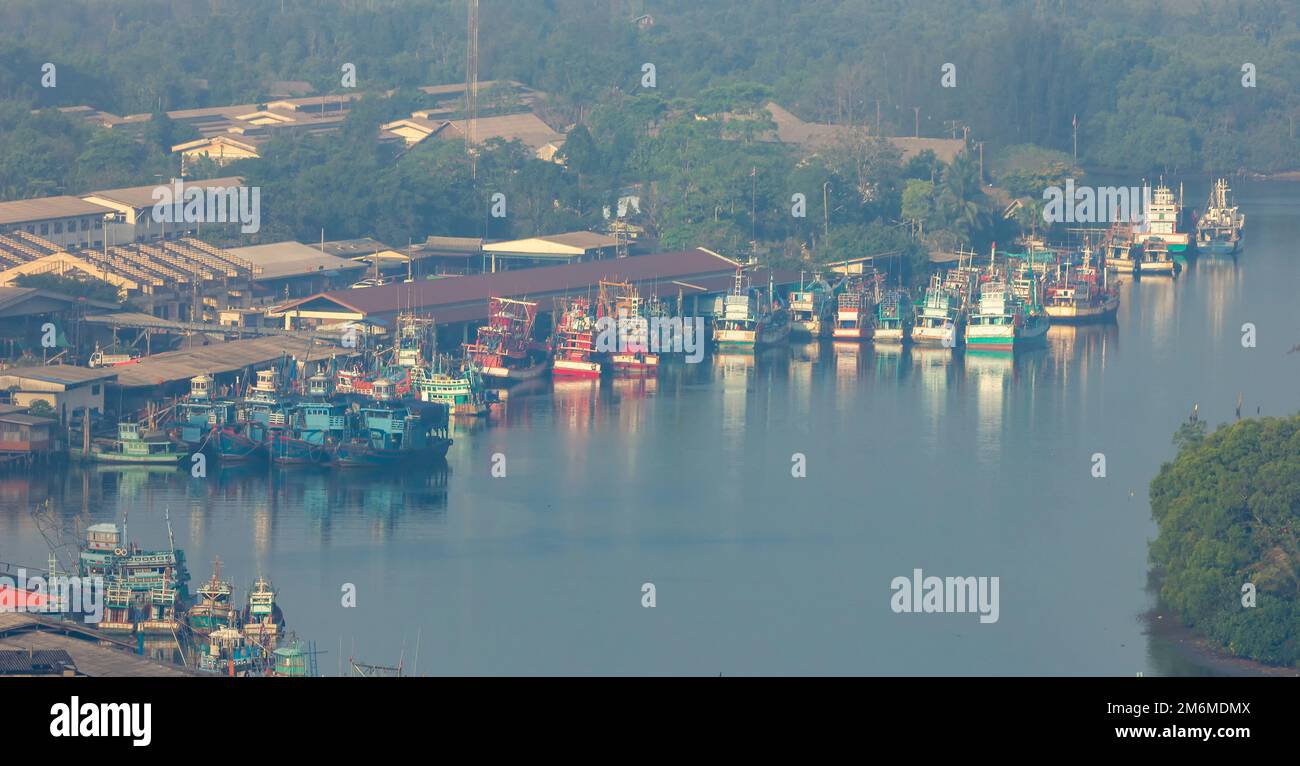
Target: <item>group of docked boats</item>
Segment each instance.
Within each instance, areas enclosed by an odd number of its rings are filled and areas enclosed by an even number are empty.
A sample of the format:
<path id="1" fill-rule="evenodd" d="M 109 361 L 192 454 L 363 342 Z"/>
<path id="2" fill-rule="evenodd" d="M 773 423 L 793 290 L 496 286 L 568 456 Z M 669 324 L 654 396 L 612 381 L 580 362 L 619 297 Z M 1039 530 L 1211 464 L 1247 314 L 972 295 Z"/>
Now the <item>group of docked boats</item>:
<path id="1" fill-rule="evenodd" d="M 1109 268 L 1120 273 L 1136 275 L 1177 276 L 1188 259 L 1198 253 L 1217 256 L 1235 256 L 1240 248 L 1246 219 L 1233 199 L 1231 190 L 1226 179 L 1217 179 L 1213 185 L 1204 210 L 1199 216 L 1189 214 L 1181 201 L 1182 191 L 1176 197 L 1171 189 L 1163 184 L 1156 186 L 1142 222 L 1136 225 L 1116 225 L 1104 242 L 1105 261 Z"/>
<path id="2" fill-rule="evenodd" d="M 103 523 L 89 526 L 78 560 L 79 576 L 93 579 L 103 590 L 103 616 L 95 628 L 109 634 L 166 638 L 182 649 L 186 664 L 201 672 L 228 675 L 307 675 L 310 666 L 305 644 L 287 634 L 283 614 L 276 602 L 276 592 L 270 582 L 259 576 L 249 589 L 245 606 L 241 609 L 235 604 L 233 583 L 222 578 L 219 560 L 211 578 L 191 592 L 185 554 L 175 546 L 168 520 L 169 547 L 163 550 L 146 550 L 126 540 L 125 524 Z"/>
<path id="3" fill-rule="evenodd" d="M 581 295 L 558 298 L 553 301 L 553 329 L 547 341 L 536 340 L 534 332 L 538 309 L 537 302 L 505 298 L 490 297 L 488 322 L 476 331 L 474 342 L 465 345 L 465 361 L 479 371 L 489 386 L 500 386 L 540 378 L 548 372 L 556 379 L 597 379 L 606 373 L 621 376 L 647 376 L 657 374 L 661 357 L 651 341 L 650 323 L 653 318 L 667 318 L 666 308 L 655 299 L 645 299 L 631 283 L 601 280 L 596 300 Z"/>
<path id="4" fill-rule="evenodd" d="M 862 273 L 844 276 L 833 286 L 819 275 L 791 295 L 794 334 L 811 339 L 831 338 L 836 343 L 874 342 L 878 346 L 910 344 L 977 351 L 1011 351 L 1041 342 L 1051 321 L 1081 322 L 1112 318 L 1118 308 L 1118 291 L 1107 280 L 1104 269 L 1094 265 L 1087 249 L 1076 259 L 1057 253 L 1000 254 L 994 247 L 987 267 L 975 267 L 973 254 L 964 254 L 956 267 L 934 274 L 919 301 L 901 286 L 886 287 L 883 276 L 868 269 Z"/>

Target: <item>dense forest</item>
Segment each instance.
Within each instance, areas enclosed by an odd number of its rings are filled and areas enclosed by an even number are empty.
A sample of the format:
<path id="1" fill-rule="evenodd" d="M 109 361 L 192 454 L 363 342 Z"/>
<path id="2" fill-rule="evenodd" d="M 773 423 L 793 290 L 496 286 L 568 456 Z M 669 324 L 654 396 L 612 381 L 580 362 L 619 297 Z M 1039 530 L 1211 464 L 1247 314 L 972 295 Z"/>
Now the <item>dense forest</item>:
<path id="1" fill-rule="evenodd" d="M 1149 553 L 1163 600 L 1189 625 L 1233 654 L 1271 664 L 1300 665 L 1300 417 L 1248 419 L 1219 429 L 1206 437 L 1203 422 L 1185 424 L 1175 439 L 1181 448 L 1175 461 L 1164 465 L 1150 487 L 1151 508 L 1160 532 Z"/>
<path id="2" fill-rule="evenodd" d="M 287 0 L 67 0 L 52 14 L 48 0 L 12 0 L 0 7 L 0 200 L 77 192 L 176 175 L 169 146 L 192 137 L 161 114 L 174 109 L 264 101 L 272 80 L 308 80 L 319 93 L 340 92 L 340 66 L 355 63 L 358 90 L 370 94 L 341 134 L 277 142 L 258 160 L 232 169 L 264 187 L 266 238 L 376 236 L 395 244 L 433 234 L 512 236 L 599 224 L 601 211 L 629 187 L 640 188 L 649 229 L 667 247 L 701 244 L 792 262 L 899 251 L 905 270 L 922 256 L 910 232 L 924 231 L 933 244 L 983 246 L 1013 225 L 1036 226 L 1033 205 L 1006 222 L 980 180 L 1033 200 L 1035 183 L 1079 172 L 1074 161 L 1074 124 L 1077 117 L 1078 165 L 1140 174 L 1294 170 L 1300 154 L 1294 119 L 1300 108 L 1300 8 L 1286 2 L 1124 1 L 1073 4 L 1044 0 L 838 0 L 715 2 L 692 0 L 484 0 L 481 4 L 480 79 L 514 79 L 547 94 L 540 113 L 568 135 L 564 166 L 538 161 L 520 145 L 489 146 L 473 178 L 463 153 L 446 144 L 395 156 L 372 141 L 377 126 L 422 105 L 415 86 L 464 80 L 467 6 L 462 0 L 348 0 L 332 4 Z M 754 139 L 772 99 L 806 120 L 856 127 L 858 139 L 808 157 L 784 145 Z M 922 156 L 904 165 L 877 136 L 969 137 L 972 151 L 949 167 Z M 82 104 L 117 114 L 153 113 L 139 135 L 98 129 L 45 108 Z M 490 194 L 500 191 L 510 198 L 510 216 L 494 221 L 484 214 Z M 43 63 L 57 63 L 57 88 L 41 87 Z M 739 133 L 715 116 L 751 116 Z M 807 198 L 806 216 L 790 214 L 794 193 Z M 645 63 L 655 64 L 655 88 L 642 87 Z M 1243 87 L 1243 65 L 1252 64 L 1255 87 Z M 976 141 L 983 147 L 989 170 L 976 164 Z"/>

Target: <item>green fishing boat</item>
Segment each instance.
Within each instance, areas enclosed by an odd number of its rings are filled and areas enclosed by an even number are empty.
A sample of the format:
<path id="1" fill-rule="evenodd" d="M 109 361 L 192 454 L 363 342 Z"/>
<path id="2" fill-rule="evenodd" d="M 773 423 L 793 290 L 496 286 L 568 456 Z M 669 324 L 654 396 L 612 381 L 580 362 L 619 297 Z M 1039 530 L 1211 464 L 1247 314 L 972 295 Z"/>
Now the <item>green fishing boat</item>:
<path id="1" fill-rule="evenodd" d="M 117 439 L 94 439 L 87 450 L 84 446 L 69 448 L 69 454 L 72 459 L 94 462 L 163 465 L 177 465 L 185 456 L 176 444 L 162 434 L 144 434 L 137 423 L 124 421 L 119 423 Z"/>

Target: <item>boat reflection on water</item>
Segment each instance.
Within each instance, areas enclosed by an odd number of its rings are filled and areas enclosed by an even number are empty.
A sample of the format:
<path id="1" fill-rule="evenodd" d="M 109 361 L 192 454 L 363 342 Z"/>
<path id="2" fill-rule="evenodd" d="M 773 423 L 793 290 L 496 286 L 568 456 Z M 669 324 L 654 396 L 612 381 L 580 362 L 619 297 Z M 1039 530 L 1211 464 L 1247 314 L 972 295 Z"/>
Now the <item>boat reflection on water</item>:
<path id="1" fill-rule="evenodd" d="M 558 378 L 553 381 L 552 390 L 554 419 L 557 424 L 571 430 L 586 430 L 599 420 L 603 410 L 600 406 L 601 382 L 599 378 Z"/>
<path id="2" fill-rule="evenodd" d="M 1118 344 L 1119 328 L 1115 322 L 1101 324 L 1067 325 L 1053 325 L 1048 331 L 1046 338 L 1048 353 L 1044 362 L 1053 369 L 1058 377 L 1085 373 L 1096 365 L 1104 364 L 1107 354 Z"/>
<path id="3" fill-rule="evenodd" d="M 994 466 L 999 461 L 1005 437 L 1013 430 L 1013 424 L 1009 422 L 1009 406 L 1012 401 L 1012 389 L 1024 388 L 1031 393 L 1019 402 L 1033 402 L 1032 389 L 1048 352 L 1045 346 L 1019 353 L 963 353 L 962 363 L 967 383 L 974 388 L 974 398 L 976 405 L 976 442 L 975 459 L 983 465 Z"/>
<path id="4" fill-rule="evenodd" d="M 907 376 L 911 368 L 910 354 L 912 346 L 899 343 L 878 344 L 872 349 L 871 356 L 875 371 L 875 379 L 880 382 L 901 381 Z"/>

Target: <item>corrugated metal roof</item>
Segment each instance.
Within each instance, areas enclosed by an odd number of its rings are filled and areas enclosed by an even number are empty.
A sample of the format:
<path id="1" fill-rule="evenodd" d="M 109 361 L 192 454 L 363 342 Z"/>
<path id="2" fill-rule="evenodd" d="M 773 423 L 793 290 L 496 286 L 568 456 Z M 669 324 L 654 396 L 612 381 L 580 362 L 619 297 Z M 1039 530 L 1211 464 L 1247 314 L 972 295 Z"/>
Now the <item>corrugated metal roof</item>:
<path id="1" fill-rule="evenodd" d="M 636 283 L 734 273 L 735 262 L 704 249 L 681 251 L 501 272 L 329 292 L 285 304 L 280 312 L 323 298 L 362 314 L 379 314 L 397 312 L 407 308 L 417 311 L 429 311 L 458 304 L 485 302 L 491 297 L 514 297 L 562 293 L 571 289 L 586 289 L 604 279 Z"/>
<path id="2" fill-rule="evenodd" d="M 4 202 L 0 202 L 0 225 L 50 220 L 89 215 L 103 215 L 114 212 L 112 209 L 88 202 L 78 197 L 65 195 L 55 196 Z"/>
<path id="3" fill-rule="evenodd" d="M 160 184 L 100 190 L 80 195 L 83 199 L 95 197 L 139 209 L 152 207 L 157 203 L 153 195 L 154 189 L 165 188 L 170 196 L 174 188 L 174 182 L 170 181 L 164 184 Z M 206 188 L 215 187 L 227 188 L 242 185 L 242 177 L 223 177 L 203 180 L 183 180 L 184 187 Z"/>
<path id="4" fill-rule="evenodd" d="M 730 289 L 735 271 L 735 262 L 705 250 L 696 250 L 470 276 L 379 287 L 333 291 L 287 304 L 279 310 L 286 311 L 318 301 L 336 304 L 339 310 L 360 313 L 369 321 L 381 323 L 404 309 L 430 316 L 443 325 L 487 319 L 489 297 L 525 298 L 538 301 L 542 311 L 551 311 L 554 298 L 582 294 L 594 295 L 601 280 L 631 282 L 645 295 L 654 294 L 664 299 L 710 293 L 721 293 Z M 773 269 L 772 274 L 777 285 L 797 284 L 799 273 L 784 269 Z M 768 270 L 760 268 L 750 272 L 753 284 L 759 286 L 767 283 Z"/>
<path id="5" fill-rule="evenodd" d="M 65 666 L 76 666 L 68 651 L 56 649 L 29 650 L 15 649 L 0 650 L 0 674 L 30 673 L 35 671 L 61 673 Z"/>
<path id="6" fill-rule="evenodd" d="M 307 245 L 294 241 L 285 241 L 276 243 L 227 249 L 225 252 L 261 267 L 262 271 L 254 280 L 264 280 L 308 275 L 319 272 L 364 268 L 365 264 L 334 256 Z"/>
<path id="7" fill-rule="evenodd" d="M 167 352 L 144 358 L 134 364 L 113 368 L 118 374 L 118 385 L 127 388 L 160 385 L 189 379 L 200 374 L 216 374 L 234 372 L 250 366 L 262 365 L 277 359 L 286 354 L 302 359 L 309 357 L 320 359 L 343 350 L 335 346 L 318 344 L 308 340 L 282 336 L 274 336 L 218 343 L 192 350 Z"/>
<path id="8" fill-rule="evenodd" d="M 102 368 L 96 369 L 62 364 L 54 365 L 19 367 L 0 370 L 0 379 L 9 376 L 65 385 L 73 385 L 116 377 L 118 368 Z"/>

